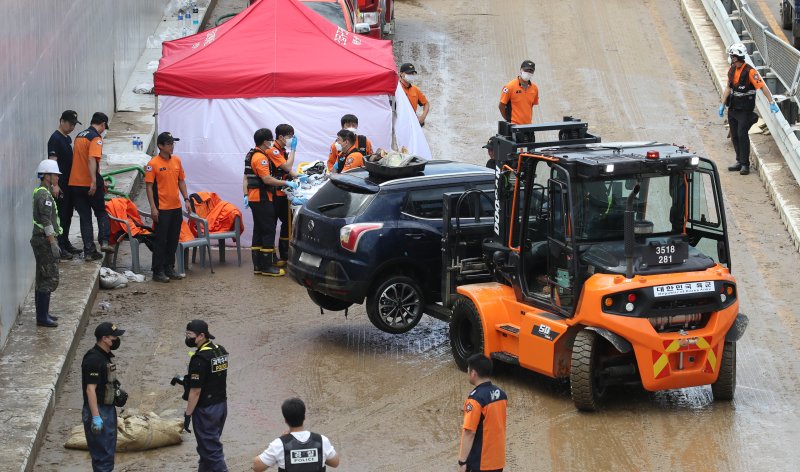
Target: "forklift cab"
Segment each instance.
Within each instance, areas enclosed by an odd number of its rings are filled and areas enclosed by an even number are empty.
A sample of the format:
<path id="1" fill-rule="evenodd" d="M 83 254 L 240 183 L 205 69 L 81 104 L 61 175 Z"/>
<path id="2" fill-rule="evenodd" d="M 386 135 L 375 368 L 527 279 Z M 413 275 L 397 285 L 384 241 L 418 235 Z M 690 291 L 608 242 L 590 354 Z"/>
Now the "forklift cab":
<path id="1" fill-rule="evenodd" d="M 709 160 L 693 155 L 684 148 L 656 143 L 633 143 L 627 144 L 552 149 L 522 156 L 513 194 L 518 195 L 510 216 L 509 254 L 506 280 L 512 282 L 518 299 L 539 308 L 568 317 L 573 316 L 583 283 L 595 273 L 617 274 L 627 276 L 704 270 L 718 263 L 730 269 L 728 242 L 719 181 L 715 165 Z M 632 215 L 632 226 L 625 225 L 626 212 Z M 626 239 L 632 242 L 626 250 Z"/>

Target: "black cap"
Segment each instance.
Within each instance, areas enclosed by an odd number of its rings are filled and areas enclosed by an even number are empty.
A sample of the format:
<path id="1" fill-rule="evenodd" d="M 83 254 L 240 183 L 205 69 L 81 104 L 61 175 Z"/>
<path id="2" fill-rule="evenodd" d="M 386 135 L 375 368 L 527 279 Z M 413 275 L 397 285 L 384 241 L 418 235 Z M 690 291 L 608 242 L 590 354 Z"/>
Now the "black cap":
<path id="1" fill-rule="evenodd" d="M 78 115 L 76 111 L 72 110 L 67 110 L 62 113 L 60 120 L 67 121 L 74 124 L 75 123 L 79 124 L 83 125 L 82 124 L 78 119 Z"/>
<path id="2" fill-rule="evenodd" d="M 490 149 L 492 146 L 492 138 L 489 138 L 486 144 L 481 147 L 485 149 Z"/>
<path id="3" fill-rule="evenodd" d="M 167 142 L 180 141 L 180 139 L 178 138 L 173 137 L 170 132 L 163 132 L 158 135 L 157 140 L 157 144 L 159 145 L 163 145 L 169 143 Z"/>
<path id="4" fill-rule="evenodd" d="M 534 71 L 535 69 L 535 64 L 533 61 L 529 60 L 524 60 L 521 65 L 520 68 L 523 70 L 530 71 Z"/>
<path id="5" fill-rule="evenodd" d="M 126 330 L 118 329 L 116 325 L 110 322 L 103 322 L 97 326 L 94 333 L 97 340 L 104 336 L 122 336 Z"/>
<path id="6" fill-rule="evenodd" d="M 209 333 L 208 325 L 205 321 L 201 320 L 192 320 L 186 325 L 186 330 L 199 334 L 205 334 L 208 339 L 215 339 L 215 337 Z"/>
<path id="7" fill-rule="evenodd" d="M 410 63 L 405 63 L 400 66 L 400 72 L 403 73 L 414 73 L 416 74 L 417 72 L 414 65 Z"/>
<path id="8" fill-rule="evenodd" d="M 90 124 L 94 125 L 95 124 L 105 124 L 106 129 L 110 129 L 108 123 L 108 117 L 105 113 L 99 112 L 95 112 L 92 117 Z"/>

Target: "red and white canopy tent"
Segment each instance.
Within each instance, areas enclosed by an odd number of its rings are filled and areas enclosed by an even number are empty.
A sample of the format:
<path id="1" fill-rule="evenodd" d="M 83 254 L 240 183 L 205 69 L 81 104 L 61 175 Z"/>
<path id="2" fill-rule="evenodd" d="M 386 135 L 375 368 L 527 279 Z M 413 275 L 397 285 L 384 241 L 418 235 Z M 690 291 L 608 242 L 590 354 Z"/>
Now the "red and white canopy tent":
<path id="1" fill-rule="evenodd" d="M 343 30 L 294 0 L 260 0 L 217 28 L 163 44 L 163 55 L 155 75 L 155 93 L 159 96 L 158 132 L 169 131 L 180 139 L 175 148 L 185 167 L 190 192 L 204 190 L 216 192 L 224 199 L 240 206 L 244 157 L 253 144 L 253 132 L 261 127 L 273 129 L 280 123 L 291 123 L 299 140 L 295 163 L 326 159 L 343 114 L 352 113 L 359 117 L 359 133 L 369 136 L 375 147 L 389 149 L 394 134 L 398 145 L 407 147 L 413 153 L 430 159 L 430 150 L 407 100 L 399 88 L 391 42 L 368 38 Z M 393 111 L 390 98 L 396 94 L 399 98 Z M 244 212 L 248 226 L 249 212 Z"/>

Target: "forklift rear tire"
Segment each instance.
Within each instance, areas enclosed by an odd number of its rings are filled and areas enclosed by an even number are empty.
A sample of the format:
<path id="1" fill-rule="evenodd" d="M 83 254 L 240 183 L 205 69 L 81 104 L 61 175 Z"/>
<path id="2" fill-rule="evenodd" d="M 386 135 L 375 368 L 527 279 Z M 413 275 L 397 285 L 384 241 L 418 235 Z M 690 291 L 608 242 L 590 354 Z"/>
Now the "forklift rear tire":
<path id="1" fill-rule="evenodd" d="M 736 342 L 725 341 L 724 346 L 718 379 L 711 385 L 713 396 L 715 401 L 729 401 L 733 400 L 736 387 Z"/>
<path id="2" fill-rule="evenodd" d="M 594 331 L 583 329 L 577 333 L 573 346 L 570 377 L 571 389 L 571 395 L 576 408 L 582 411 L 596 411 L 605 392 L 605 380 L 601 377 L 600 366 L 603 345 L 605 341 Z"/>
<path id="3" fill-rule="evenodd" d="M 472 301 L 465 297 L 458 297 L 453 306 L 449 329 L 449 334 L 452 353 L 457 366 L 463 371 L 467 371 L 467 361 L 470 356 L 478 353 L 484 354 L 484 336 L 482 323 L 477 309 Z"/>
<path id="4" fill-rule="evenodd" d="M 307 289 L 308 295 L 313 302 L 325 310 L 332 311 L 341 311 L 350 307 L 353 303 L 331 297 L 311 289 Z"/>

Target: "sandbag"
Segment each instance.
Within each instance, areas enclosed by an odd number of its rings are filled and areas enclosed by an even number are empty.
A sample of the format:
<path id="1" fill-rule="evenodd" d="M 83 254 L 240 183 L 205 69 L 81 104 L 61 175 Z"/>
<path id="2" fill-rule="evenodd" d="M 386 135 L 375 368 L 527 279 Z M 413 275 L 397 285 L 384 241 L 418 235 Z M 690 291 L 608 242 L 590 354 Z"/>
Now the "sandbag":
<path id="1" fill-rule="evenodd" d="M 116 452 L 130 452 L 148 450 L 178 444 L 182 443 L 181 432 L 183 425 L 183 419 L 163 419 L 154 413 L 140 414 L 131 411 L 123 414 L 117 418 L 117 437 Z M 70 449 L 88 450 L 83 424 L 73 427 L 64 447 Z"/>
<path id="2" fill-rule="evenodd" d="M 101 288 L 106 289 L 122 288 L 127 286 L 129 279 L 124 275 L 105 267 L 101 267 L 100 270 L 99 284 Z"/>

